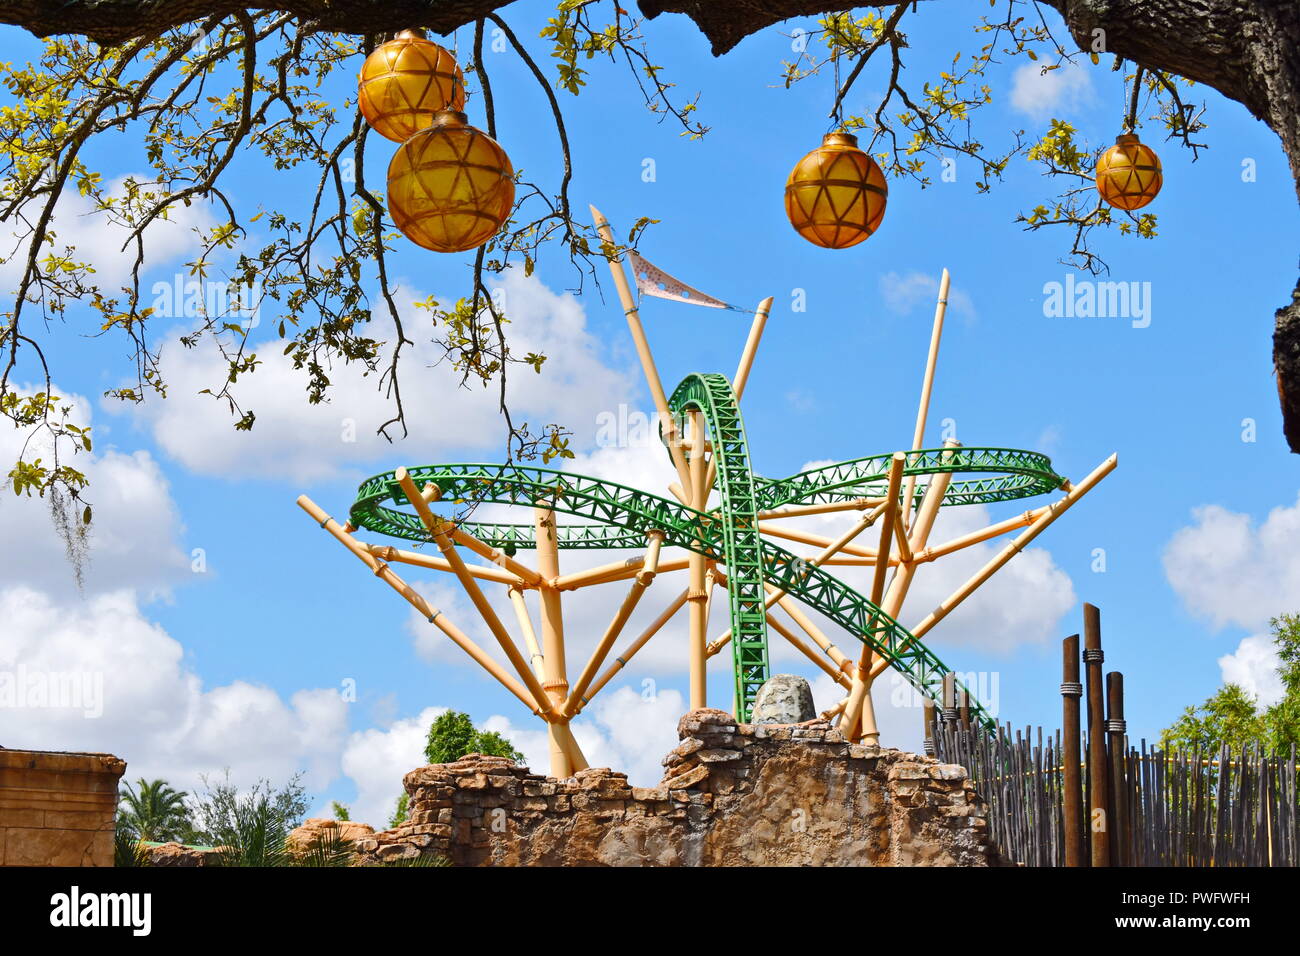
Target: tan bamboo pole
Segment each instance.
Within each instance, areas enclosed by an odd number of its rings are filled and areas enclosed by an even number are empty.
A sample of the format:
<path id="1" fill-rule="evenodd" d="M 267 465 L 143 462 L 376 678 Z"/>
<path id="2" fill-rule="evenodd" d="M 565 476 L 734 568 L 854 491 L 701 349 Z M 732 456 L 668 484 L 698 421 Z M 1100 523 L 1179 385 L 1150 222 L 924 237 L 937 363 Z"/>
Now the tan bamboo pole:
<path id="1" fill-rule="evenodd" d="M 689 571 L 688 621 L 690 709 L 707 708 L 707 660 L 706 653 L 707 603 L 708 593 L 705 585 L 706 557 L 694 550 L 688 555 Z M 689 415 L 691 454 L 688 460 L 692 507 L 703 511 L 707 477 L 703 437 L 703 415 L 698 411 L 691 411 Z"/>
<path id="2" fill-rule="evenodd" d="M 906 461 L 906 455 L 897 451 L 892 458 L 888 477 L 887 496 L 883 514 L 878 553 L 869 600 L 878 606 L 882 600 L 886 575 L 888 568 L 888 556 L 896 524 L 900 521 L 899 492 L 903 471 Z"/>
<path id="3" fill-rule="evenodd" d="M 754 319 L 735 374 L 732 380 L 732 387 L 737 403 L 741 400 L 756 354 L 757 349 L 774 299 L 769 296 L 763 300 L 756 309 Z M 712 489 L 716 480 L 716 458 L 707 464 L 706 489 Z"/>
<path id="4" fill-rule="evenodd" d="M 1048 510 L 1050 506 L 1045 506 L 1025 512 L 1019 516 L 996 523 L 974 532 L 954 538 L 945 543 L 917 551 L 914 556 L 914 563 L 925 563 L 962 549 L 991 539 L 1013 530 L 1027 526 Z"/>
<path id="5" fill-rule="evenodd" d="M 451 525 L 450 533 L 454 541 L 472 552 L 509 571 L 534 587 L 540 584 L 541 578 L 537 571 L 506 555 L 498 549 L 492 547 L 463 531 L 453 523 L 447 522 Z"/>
<path id="6" fill-rule="evenodd" d="M 770 296 L 761 301 L 757 308 L 732 384 L 737 401 L 742 398 L 754 360 L 774 299 Z"/>
<path id="7" fill-rule="evenodd" d="M 539 681 L 545 681 L 544 660 L 520 586 L 509 587 L 508 593 L 527 648 L 530 655 L 530 663 L 534 674 Z"/>
<path id="8" fill-rule="evenodd" d="M 848 703 L 848 698 L 844 698 L 832 707 L 820 714 L 821 719 L 829 721 L 842 714 Z"/>
<path id="9" fill-rule="evenodd" d="M 545 702 L 530 697 L 528 690 L 449 620 L 383 562 L 377 559 L 306 495 L 302 495 L 296 500 L 300 507 L 367 566 L 373 573 L 396 591 L 427 619 L 437 627 L 534 713 L 548 720 L 550 714 Z"/>
<path id="10" fill-rule="evenodd" d="M 641 568 L 645 561 L 645 555 L 638 555 L 633 557 L 577 572 L 559 576 L 546 583 L 556 590 L 572 590 L 595 584 L 606 583 L 607 579 L 625 575 L 634 576 Z"/>
<path id="11" fill-rule="evenodd" d="M 645 332 L 639 317 L 639 310 L 630 288 L 622 259 L 610 255 L 608 261 L 616 291 L 620 299 L 640 362 L 659 416 L 668 449 L 682 485 L 689 488 L 689 474 L 681 447 L 676 422 L 670 411 L 662 382 L 657 371 Z M 616 246 L 610 224 L 594 205 L 589 207 L 593 217 L 594 226 L 603 242 L 612 247 Z"/>
<path id="12" fill-rule="evenodd" d="M 578 744 L 567 721 L 547 725 L 551 730 L 557 745 L 563 754 L 571 772 L 569 776 L 580 770 L 587 769 L 589 765 Z"/>
<path id="13" fill-rule="evenodd" d="M 414 482 L 405 467 L 399 467 L 394 473 L 395 478 L 408 496 L 426 528 L 433 535 L 435 528 L 443 528 L 449 531 L 455 541 L 498 567 L 503 568 L 534 587 L 541 582 L 537 572 L 463 531 L 453 521 L 433 515 L 427 503 L 441 499 L 442 489 L 432 482 L 426 483 L 423 489 L 416 494 Z"/>
<path id="14" fill-rule="evenodd" d="M 854 671 L 847 703 L 839 727 L 840 731 L 851 739 L 865 738 L 870 745 L 878 742 L 878 732 L 874 716 L 874 706 L 870 696 L 871 685 L 870 668 L 872 661 L 872 648 L 865 643 Z M 879 607 L 883 597 L 890 548 L 895 536 L 895 528 L 901 524 L 899 496 L 906 455 L 897 451 L 891 459 L 887 488 L 885 510 L 882 517 L 878 553 L 870 594 L 871 603 Z"/>
<path id="15" fill-rule="evenodd" d="M 757 518 L 761 520 L 768 520 L 776 518 L 797 517 L 851 510 L 862 510 L 882 504 L 883 500 L 879 498 L 858 498 L 841 501 L 808 505 L 788 505 L 768 511 L 758 513 Z"/>
<path id="16" fill-rule="evenodd" d="M 811 565 L 819 567 L 829 561 L 861 533 L 872 525 L 887 508 L 887 504 L 881 504 L 868 514 L 864 515 L 855 525 L 830 544 L 818 555 L 808 560 Z M 785 595 L 787 591 L 765 582 L 767 594 L 765 609 L 769 609 L 780 601 Z M 706 647 L 706 655 L 710 657 L 716 655 L 731 639 L 732 633 L 729 628 L 718 638 Z"/>
<path id="17" fill-rule="evenodd" d="M 435 535 L 435 541 L 452 567 L 452 571 L 457 577 L 466 593 L 525 685 L 544 704 L 549 699 L 543 683 L 539 681 L 475 579 L 471 576 L 449 535 L 444 531 Z M 549 709 L 556 710 L 555 703 L 552 699 Z"/>
<path id="18" fill-rule="evenodd" d="M 790 643 L 814 664 L 838 684 L 848 689 L 850 682 L 848 677 L 841 671 L 833 667 L 827 660 L 825 656 L 806 644 L 802 639 L 771 613 L 766 615 L 768 625 Z"/>
<path id="19" fill-rule="evenodd" d="M 901 562 L 905 564 L 912 563 L 915 559 L 914 553 L 911 547 L 907 531 L 902 520 L 894 523 L 894 535 L 896 544 Z"/>
<path id="20" fill-rule="evenodd" d="M 951 472 L 942 472 L 932 476 L 928 484 L 910 534 L 910 543 L 915 552 L 926 545 L 951 480 Z M 901 565 L 891 581 L 882 605 L 884 612 L 896 621 L 916 572 L 916 563 Z M 944 442 L 944 449 L 954 449 L 961 446 L 954 438 Z M 878 674 L 882 661 L 873 661 L 872 670 L 873 676 Z"/>
<path id="21" fill-rule="evenodd" d="M 421 553 L 402 550 L 392 546 L 361 542 L 361 546 L 375 557 L 383 561 L 402 563 L 447 572 L 451 571 L 451 565 L 444 559 Z M 467 565 L 468 572 L 476 578 L 503 584 L 512 587 L 525 585 L 518 577 L 503 569 L 476 565 Z"/>
<path id="22" fill-rule="evenodd" d="M 878 745 L 878 732 L 870 690 L 874 681 L 888 664 L 888 658 L 875 652 L 870 646 L 864 644 L 858 663 L 858 673 L 864 673 L 862 690 L 855 694 L 851 693 L 845 711 L 847 728 L 842 731 L 852 739 L 861 739 L 872 745 Z M 945 472 L 933 477 L 927 486 L 908 541 L 909 547 L 923 547 L 927 542 L 951 479 L 951 473 Z M 915 574 L 916 564 L 904 561 L 898 568 L 887 592 L 883 595 L 875 589 L 875 583 L 884 583 L 879 576 L 883 566 L 877 563 L 872 600 L 890 616 L 895 618 L 905 599 Z M 910 493 L 904 496 L 899 518 L 910 517 Z M 955 439 L 945 441 L 945 448 L 959 447 Z M 855 720 L 847 720 L 851 716 L 856 716 Z"/>
<path id="23" fill-rule="evenodd" d="M 777 603 L 795 622 L 835 663 L 841 670 L 848 671 L 852 666 L 852 661 L 838 649 L 814 623 L 803 612 L 790 596 L 783 596 Z"/>
<path id="24" fill-rule="evenodd" d="M 718 574 L 715 561 L 708 561 L 706 568 L 704 586 L 707 595 L 706 599 L 704 616 L 707 629 L 707 623 L 711 618 L 712 606 L 718 582 Z"/>
<path id="25" fill-rule="evenodd" d="M 690 497 L 680 484 L 674 482 L 669 484 L 668 489 L 679 502 L 685 506 L 690 507 Z"/>
<path id="26" fill-rule="evenodd" d="M 616 657 L 614 662 L 594 683 L 587 695 L 590 698 L 595 696 L 619 670 L 623 668 L 631 659 L 682 607 L 687 601 L 688 589 L 684 589 L 669 605 L 642 633 L 621 656 Z"/>
<path id="27" fill-rule="evenodd" d="M 921 448 L 929 409 L 949 291 L 950 276 L 946 267 L 942 273 L 932 328 L 932 334 L 927 359 L 912 446 L 913 452 Z M 915 483 L 915 476 L 909 476 L 905 494 L 904 521 L 905 528 L 911 524 L 911 512 Z"/>
<path id="28" fill-rule="evenodd" d="M 418 489 L 404 466 L 395 470 L 395 479 L 414 507 L 423 524 L 434 540 L 467 594 L 524 684 L 545 709 L 556 710 L 555 701 L 548 702 L 548 695 L 513 640 L 456 549 L 450 535 L 450 524 L 433 514 L 424 495 Z"/>
<path id="29" fill-rule="evenodd" d="M 682 558 L 669 561 L 665 561 L 661 559 L 656 574 L 661 575 L 671 572 L 679 571 L 688 569 L 689 562 L 687 558 Z M 640 573 L 641 567 L 632 568 L 619 572 L 612 572 L 609 576 L 592 583 L 605 584 L 614 583 L 632 578 Z"/>
<path id="30" fill-rule="evenodd" d="M 535 533 L 538 571 L 542 578 L 542 584 L 539 588 L 541 634 L 546 678 L 544 689 L 553 709 L 560 713 L 568 695 L 561 594 L 546 583 L 559 577 L 558 548 L 558 534 L 555 512 L 542 506 L 534 508 Z M 569 777 L 574 770 L 567 748 L 564 735 L 551 731 L 552 776 Z"/>
<path id="31" fill-rule="evenodd" d="M 1052 504 L 1049 509 L 1007 545 L 978 572 L 938 606 L 925 618 L 910 630 L 915 639 L 920 639 L 936 624 L 945 617 L 998 570 L 1112 471 L 1117 466 L 1117 455 L 1111 455 L 1062 498 Z"/>
<path id="32" fill-rule="evenodd" d="M 832 543 L 833 539 L 824 536 L 789 528 L 769 522 L 759 522 L 758 527 L 761 533 L 781 538 L 824 548 Z M 871 549 L 851 546 L 846 546 L 841 550 L 845 553 L 867 558 L 876 558 L 876 552 Z"/>
<path id="33" fill-rule="evenodd" d="M 589 703 L 591 696 L 584 696 L 588 688 L 646 589 L 653 581 L 656 574 L 659 553 L 663 538 L 662 533 L 651 532 L 644 568 L 637 575 L 624 601 L 605 632 L 565 702 L 563 712 L 571 717 Z"/>

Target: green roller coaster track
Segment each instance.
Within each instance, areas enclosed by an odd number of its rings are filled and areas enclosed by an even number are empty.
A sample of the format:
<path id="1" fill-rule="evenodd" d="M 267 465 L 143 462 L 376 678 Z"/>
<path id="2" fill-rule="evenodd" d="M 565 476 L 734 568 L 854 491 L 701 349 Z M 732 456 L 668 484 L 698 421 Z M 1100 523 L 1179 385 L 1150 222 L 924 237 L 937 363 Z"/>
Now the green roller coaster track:
<path id="1" fill-rule="evenodd" d="M 825 615 L 884 658 L 923 696 L 937 700 L 947 667 L 921 642 L 873 602 L 821 568 L 761 537 L 757 515 L 788 505 L 806 505 L 885 496 L 891 454 L 866 457 L 812 469 L 781 480 L 753 475 L 741 416 L 731 383 L 721 374 L 690 374 L 677 386 L 668 405 L 679 420 L 695 410 L 705 418 L 717 468 L 718 506 L 703 512 L 651 493 L 572 473 L 506 464 L 449 464 L 408 468 L 418 487 L 430 482 L 440 487 L 443 501 L 546 507 L 587 521 L 558 528 L 561 549 L 635 548 L 645 545 L 649 531 L 662 533 L 665 544 L 701 554 L 726 567 L 738 720 L 748 720 L 759 687 L 769 676 L 764 586 L 777 587 Z M 942 504 L 953 505 L 1010 501 L 1052 492 L 1065 485 L 1046 456 L 1028 451 L 991 447 L 955 447 L 908 452 L 902 475 L 968 474 L 979 476 L 950 480 Z M 390 471 L 366 480 L 360 487 L 349 516 L 353 526 L 399 538 L 427 541 L 430 536 Z M 534 547 L 534 525 L 464 521 L 459 526 L 469 534 L 508 553 Z M 973 718 L 995 726 L 984 708 L 967 690 Z"/>

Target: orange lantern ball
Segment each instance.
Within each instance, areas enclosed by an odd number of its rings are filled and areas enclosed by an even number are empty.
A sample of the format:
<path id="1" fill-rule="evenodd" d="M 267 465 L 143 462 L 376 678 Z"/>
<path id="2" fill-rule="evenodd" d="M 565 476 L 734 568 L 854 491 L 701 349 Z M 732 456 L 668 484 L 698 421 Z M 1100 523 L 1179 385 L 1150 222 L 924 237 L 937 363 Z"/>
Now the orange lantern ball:
<path id="1" fill-rule="evenodd" d="M 436 252 L 461 252 L 478 247 L 495 235 L 509 216 L 515 197 L 514 171 L 509 158 L 501 146 L 483 132 L 468 125 L 466 115 L 457 111 L 441 111 L 433 116 L 433 125 L 407 139 L 390 162 L 387 184 L 389 214 L 400 231 L 416 244 Z"/>
<path id="2" fill-rule="evenodd" d="M 888 189 L 883 172 L 871 156 L 858 147 L 857 137 L 847 132 L 835 132 L 824 136 L 822 145 L 802 158 L 791 171 L 785 189 L 785 209 L 790 222 L 803 238 L 820 247 L 838 249 L 848 248 L 868 238 L 879 227 L 885 212 Z"/>
<path id="3" fill-rule="evenodd" d="M 1099 157 L 1096 169 L 1096 185 L 1101 198 L 1113 207 L 1126 210 L 1134 210 L 1145 206 L 1155 198 L 1162 186 L 1162 170 L 1159 158 L 1151 148 L 1141 143 L 1135 134 L 1128 133 L 1118 136 L 1115 144 Z"/>
<path id="4" fill-rule="evenodd" d="M 434 114 L 444 109 L 461 110 L 465 102 L 465 90 L 462 72 L 451 53 L 441 46 L 428 40 L 418 31 L 405 30 L 370 53 L 361 67 L 359 86 L 359 106 L 366 121 L 376 132 L 393 141 L 401 142 L 430 125 Z"/>

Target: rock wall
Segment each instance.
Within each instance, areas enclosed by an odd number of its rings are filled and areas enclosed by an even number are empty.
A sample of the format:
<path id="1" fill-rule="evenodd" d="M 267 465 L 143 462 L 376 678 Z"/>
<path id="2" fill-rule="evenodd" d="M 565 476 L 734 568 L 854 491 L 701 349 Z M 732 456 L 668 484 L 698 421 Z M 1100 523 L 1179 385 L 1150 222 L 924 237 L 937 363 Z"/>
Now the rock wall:
<path id="1" fill-rule="evenodd" d="M 666 776 L 657 788 L 629 787 L 625 774 L 595 767 L 563 780 L 545 778 L 502 758 L 471 755 L 456 762 L 413 769 L 403 780 L 410 799 L 410 819 L 400 827 L 357 842 L 362 864 L 439 855 L 458 865 L 639 865 L 664 866 L 773 865 L 998 865 L 1001 861 L 987 837 L 985 810 L 961 767 L 902 752 L 851 745 L 824 720 L 794 725 L 737 725 L 729 713 L 696 709 L 679 722 L 680 744 L 665 758 Z"/>
<path id="2" fill-rule="evenodd" d="M 127 764 L 113 755 L 43 752 L 0 749 L 0 866 L 112 866 L 114 861 L 114 822 L 119 781 Z"/>

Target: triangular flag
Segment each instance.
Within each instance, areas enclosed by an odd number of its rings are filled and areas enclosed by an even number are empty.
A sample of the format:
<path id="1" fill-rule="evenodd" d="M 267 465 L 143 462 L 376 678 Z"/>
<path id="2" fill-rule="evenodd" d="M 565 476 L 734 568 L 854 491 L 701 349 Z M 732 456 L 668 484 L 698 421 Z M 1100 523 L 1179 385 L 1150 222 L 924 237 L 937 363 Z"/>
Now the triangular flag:
<path id="1" fill-rule="evenodd" d="M 682 282 L 655 266 L 634 251 L 630 251 L 629 255 L 638 291 L 642 294 L 684 303 L 714 308 L 729 309 L 735 308 L 721 300 L 708 295 Z"/>

